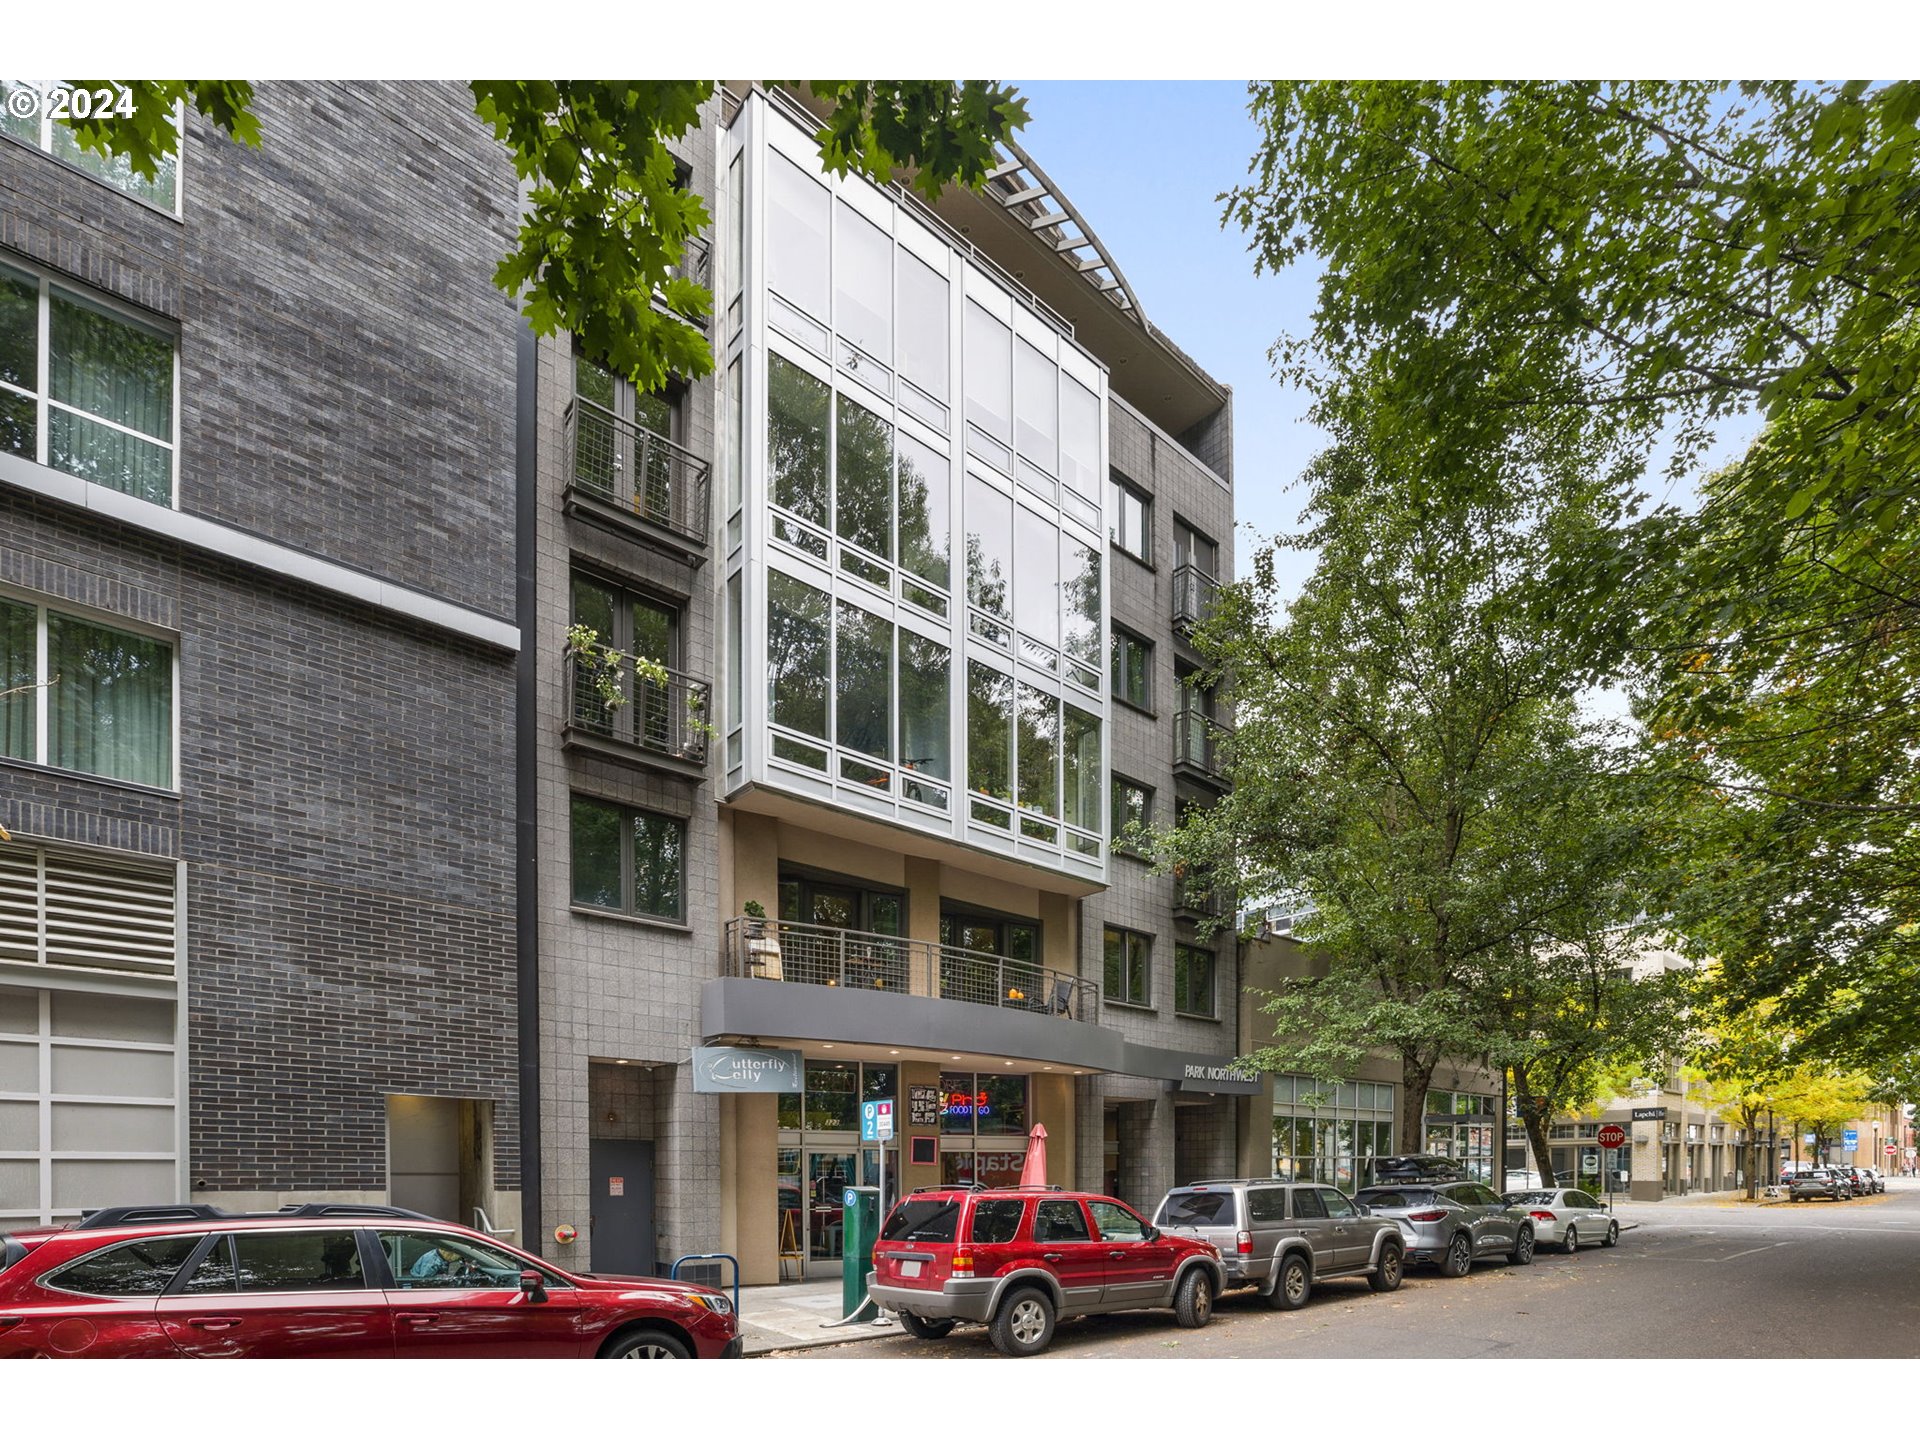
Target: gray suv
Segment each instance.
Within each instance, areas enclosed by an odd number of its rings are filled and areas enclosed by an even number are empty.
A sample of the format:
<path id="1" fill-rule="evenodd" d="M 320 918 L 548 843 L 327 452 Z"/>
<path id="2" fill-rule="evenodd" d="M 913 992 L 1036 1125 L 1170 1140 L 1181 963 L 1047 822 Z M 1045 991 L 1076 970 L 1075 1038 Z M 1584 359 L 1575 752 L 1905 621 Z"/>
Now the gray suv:
<path id="1" fill-rule="evenodd" d="M 1536 1237 L 1533 1223 L 1524 1209 L 1511 1209 L 1500 1195 L 1473 1180 L 1430 1184 L 1383 1184 L 1362 1189 L 1354 1199 L 1376 1214 L 1393 1218 L 1405 1236 L 1406 1263 L 1434 1263 L 1445 1276 L 1465 1276 L 1476 1259 L 1492 1255 L 1506 1256 L 1512 1264 L 1527 1265 L 1533 1260 Z"/>
<path id="2" fill-rule="evenodd" d="M 1403 1275 L 1404 1246 L 1399 1226 L 1392 1220 L 1375 1218 L 1334 1187 L 1272 1180 L 1233 1179 L 1200 1182 L 1175 1188 L 1162 1199 L 1153 1222 L 1160 1230 L 1209 1242 L 1220 1251 L 1228 1288 L 1254 1285 L 1273 1308 L 1292 1311 L 1305 1303 L 1315 1281 L 1364 1275 L 1377 1293 L 1397 1290 Z"/>

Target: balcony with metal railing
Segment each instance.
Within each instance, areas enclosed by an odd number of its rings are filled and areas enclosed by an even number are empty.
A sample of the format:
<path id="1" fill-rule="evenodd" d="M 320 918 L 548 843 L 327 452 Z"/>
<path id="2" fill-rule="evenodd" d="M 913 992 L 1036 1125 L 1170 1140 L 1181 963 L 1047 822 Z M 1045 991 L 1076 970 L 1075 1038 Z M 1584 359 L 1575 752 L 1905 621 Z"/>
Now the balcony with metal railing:
<path id="1" fill-rule="evenodd" d="M 1098 1016 L 1096 987 L 1090 981 L 1028 961 L 903 937 L 748 917 L 728 921 L 723 976 L 934 998 L 1008 1009 L 1024 1013 L 1092 1021 Z"/>
<path id="2" fill-rule="evenodd" d="M 1174 909 L 1176 915 L 1199 922 L 1214 921 L 1229 913 L 1227 890 L 1209 884 L 1203 876 L 1183 876 L 1177 869 L 1175 875 L 1176 887 Z"/>
<path id="3" fill-rule="evenodd" d="M 700 455 L 594 402 L 576 397 L 567 409 L 565 442 L 568 471 L 564 499 L 568 511 L 697 566 L 707 559 L 710 522 L 710 463 Z"/>
<path id="4" fill-rule="evenodd" d="M 1172 621 L 1177 629 L 1190 630 L 1206 618 L 1219 592 L 1220 584 L 1217 578 L 1192 563 L 1177 566 L 1172 576 L 1173 588 Z"/>
<path id="5" fill-rule="evenodd" d="M 709 683 L 674 670 L 637 665 L 633 657 L 610 651 L 581 652 L 569 649 L 565 656 L 566 716 L 564 739 L 568 745 L 642 763 L 650 768 L 693 777 L 704 774 L 712 729 Z"/>
<path id="6" fill-rule="evenodd" d="M 1197 780 L 1218 790 L 1227 786 L 1221 747 L 1232 735 L 1231 723 L 1196 710 L 1180 709 L 1174 714 L 1174 767 L 1177 775 Z"/>

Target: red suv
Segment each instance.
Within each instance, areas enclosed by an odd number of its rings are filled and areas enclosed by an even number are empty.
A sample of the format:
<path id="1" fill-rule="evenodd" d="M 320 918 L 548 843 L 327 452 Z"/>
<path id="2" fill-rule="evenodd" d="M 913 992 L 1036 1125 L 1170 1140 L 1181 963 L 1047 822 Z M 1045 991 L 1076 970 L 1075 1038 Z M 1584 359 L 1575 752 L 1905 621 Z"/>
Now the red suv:
<path id="1" fill-rule="evenodd" d="M 1178 1324 L 1191 1329 L 1206 1325 L 1225 1278 L 1218 1250 L 1208 1242 L 1163 1234 L 1118 1199 L 1052 1188 L 987 1189 L 940 1187 L 913 1192 L 891 1210 L 875 1247 L 869 1294 L 878 1306 L 899 1313 L 908 1332 L 922 1339 L 942 1339 L 962 1320 L 986 1323 L 994 1347 L 1007 1356 L 1032 1355 L 1048 1347 L 1058 1319 L 1109 1311 L 1171 1306 Z"/>
<path id="2" fill-rule="evenodd" d="M 121 1207 L 96 1212 L 76 1224 L 0 1234 L 0 1357 L 511 1357 L 732 1358 L 742 1351 L 734 1307 L 725 1293 L 669 1280 L 571 1274 L 475 1231 L 395 1207 L 309 1203 L 268 1214 L 232 1214 L 207 1205 Z"/>

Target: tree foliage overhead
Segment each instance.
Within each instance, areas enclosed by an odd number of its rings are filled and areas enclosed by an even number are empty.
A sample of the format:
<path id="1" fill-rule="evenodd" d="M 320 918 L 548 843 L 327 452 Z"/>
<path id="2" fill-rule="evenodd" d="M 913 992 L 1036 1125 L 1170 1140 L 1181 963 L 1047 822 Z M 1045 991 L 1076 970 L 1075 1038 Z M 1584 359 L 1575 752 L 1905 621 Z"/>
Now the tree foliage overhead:
<path id="1" fill-rule="evenodd" d="M 710 289 L 679 271 L 688 241 L 711 223 L 702 200 L 679 189 L 668 142 L 688 132 L 716 88 L 712 81 L 473 81 L 476 113 L 508 148 L 529 196 L 518 235 L 496 270 L 495 284 L 521 300 L 529 323 L 538 334 L 574 333 L 590 356 L 628 377 L 643 391 L 658 390 L 671 374 L 697 378 L 713 368 L 710 345 L 695 321 L 712 309 Z M 864 173 L 884 184 L 902 170 L 930 198 L 948 184 L 981 185 L 993 162 L 994 147 L 1027 121 L 1024 103 L 1012 89 L 986 81 L 880 81 L 816 81 L 812 88 L 832 108 L 815 136 L 830 171 Z M 126 158 L 147 179 L 177 143 L 171 120 L 176 104 L 186 103 L 238 142 L 260 144 L 251 84 L 240 81 L 130 81 L 132 110 L 69 123 L 83 148 Z"/>
<path id="2" fill-rule="evenodd" d="M 1254 1058 L 1262 1067 L 1341 1077 L 1376 1045 L 1396 1051 L 1403 1070 L 1402 1144 L 1421 1150 L 1425 1090 L 1441 1056 L 1481 1057 L 1494 1066 L 1524 1065 L 1580 1029 L 1583 1061 L 1608 1050 L 1612 1005 L 1582 992 L 1587 961 L 1603 956 L 1638 907 L 1632 875 L 1644 847 L 1639 824 L 1603 733 L 1573 713 L 1567 648 L 1538 622 L 1536 554 L 1551 536 L 1592 526 L 1596 496 L 1575 466 L 1548 474 L 1509 454 L 1504 481 L 1466 497 L 1433 484 L 1414 489 L 1380 447 L 1369 407 L 1358 406 L 1310 471 L 1309 531 L 1291 544 L 1318 550 L 1316 571 L 1284 613 L 1271 551 L 1257 558 L 1253 579 L 1228 588 L 1195 638 L 1233 685 L 1236 731 L 1226 754 L 1235 788 L 1218 806 L 1194 813 L 1166 843 L 1164 862 L 1227 880 L 1241 895 L 1305 892 L 1318 911 L 1297 933 L 1326 961 L 1324 975 L 1287 982 L 1269 1005 L 1278 1039 Z M 1558 1013 L 1592 1003 L 1580 1025 Z M 1553 1084 L 1564 1095 L 1578 1078 L 1571 1071 Z"/>
<path id="3" fill-rule="evenodd" d="M 1543 601 L 1592 678 L 1630 678 L 1639 692 L 1652 765 L 1672 782 L 1688 831 L 1676 837 L 1672 913 L 1699 952 L 1719 955 L 1730 994 L 1778 998 L 1805 1047 L 1881 1061 L 1920 1042 L 1920 911 L 1914 900 L 1920 752 L 1909 717 L 1920 709 L 1920 222 L 1920 84 L 1508 83 L 1256 85 L 1251 105 L 1263 138 L 1247 183 L 1224 198 L 1264 267 L 1315 254 L 1326 261 L 1311 332 L 1275 346 L 1276 366 L 1335 416 L 1364 396 L 1406 423 L 1381 427 L 1421 474 L 1469 484 L 1483 458 L 1518 447 L 1577 450 L 1623 500 L 1661 454 L 1672 478 L 1692 477 L 1717 430 L 1759 430 L 1746 452 L 1704 485 L 1697 513 L 1663 509 L 1541 553 L 1555 580 Z"/>

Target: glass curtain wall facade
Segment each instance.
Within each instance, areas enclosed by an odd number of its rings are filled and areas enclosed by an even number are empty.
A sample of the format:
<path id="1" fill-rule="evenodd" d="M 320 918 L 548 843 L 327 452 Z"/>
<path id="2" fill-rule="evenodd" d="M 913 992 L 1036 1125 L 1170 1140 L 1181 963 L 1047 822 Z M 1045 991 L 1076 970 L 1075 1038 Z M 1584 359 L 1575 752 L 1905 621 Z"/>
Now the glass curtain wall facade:
<path id="1" fill-rule="evenodd" d="M 825 176 L 810 136 L 764 96 L 754 95 L 738 115 L 727 140 L 739 258 L 720 302 L 728 425 L 726 795 L 754 783 L 820 800 L 1103 883 L 1107 752 L 1106 579 L 1103 568 L 1106 375 L 1065 326 L 898 196 L 858 178 Z"/>
<path id="2" fill-rule="evenodd" d="M 1393 1117 L 1394 1086 L 1363 1081 L 1330 1083 L 1299 1074 L 1274 1076 L 1273 1174 L 1298 1181 L 1331 1184 L 1350 1194 L 1372 1181 L 1372 1161 L 1377 1157 L 1395 1153 Z"/>

